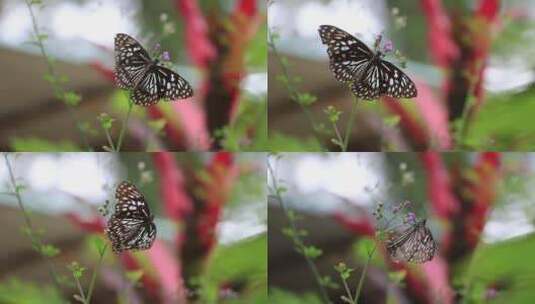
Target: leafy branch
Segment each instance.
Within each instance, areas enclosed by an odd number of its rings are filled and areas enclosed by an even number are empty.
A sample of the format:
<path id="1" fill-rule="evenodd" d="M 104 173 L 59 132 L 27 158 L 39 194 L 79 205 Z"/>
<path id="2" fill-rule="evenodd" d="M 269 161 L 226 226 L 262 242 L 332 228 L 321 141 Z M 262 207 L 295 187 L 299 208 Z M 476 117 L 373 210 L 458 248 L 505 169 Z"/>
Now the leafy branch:
<path id="1" fill-rule="evenodd" d="M 48 54 L 45 49 L 44 42 L 48 37 L 48 36 L 40 31 L 34 11 L 33 6 L 38 5 L 42 5 L 42 0 L 24 0 L 31 17 L 34 37 L 36 41 L 33 41 L 39 48 L 41 55 L 45 58 L 47 66 L 47 72 L 44 77 L 47 82 L 49 82 L 53 89 L 54 95 L 65 104 L 74 123 L 81 139 L 85 146 L 90 150 L 92 150 L 87 137 L 86 131 L 88 130 L 88 126 L 80 121 L 75 108 L 81 101 L 81 96 L 72 90 L 67 90 L 62 86 L 69 80 L 66 76 L 57 74 L 53 59 Z"/>
<path id="2" fill-rule="evenodd" d="M 278 61 L 281 68 L 282 72 L 277 78 L 285 87 L 288 92 L 290 99 L 299 105 L 303 111 L 313 131 L 314 135 L 319 143 L 323 142 L 319 133 L 323 130 L 323 125 L 319 124 L 316 124 L 315 119 L 309 108 L 312 104 L 316 102 L 317 97 L 309 93 L 299 91 L 296 87 L 296 85 L 301 79 L 298 77 L 291 77 L 289 71 L 289 64 L 287 58 L 281 56 L 276 46 L 276 42 L 279 38 L 278 34 L 273 32 L 269 27 L 268 30 L 268 39 L 267 43 L 269 48 L 274 56 Z"/>
<path id="3" fill-rule="evenodd" d="M 308 233 L 306 230 L 300 229 L 297 226 L 296 221 L 298 220 L 298 216 L 291 210 L 287 209 L 282 196 L 287 189 L 282 186 L 280 186 L 271 160 L 268 160 L 267 164 L 271 179 L 272 188 L 270 189 L 273 195 L 279 203 L 281 209 L 284 213 L 289 223 L 289 227 L 285 228 L 283 232 L 287 237 L 291 239 L 298 253 L 303 256 L 317 283 L 323 302 L 328 304 L 331 303 L 325 287 L 328 286 L 333 286 L 333 283 L 328 276 L 322 277 L 317 267 L 314 262 L 315 259 L 322 255 L 322 250 L 314 246 L 307 246 L 303 239 Z"/>
<path id="4" fill-rule="evenodd" d="M 12 166 L 7 153 L 4 153 L 4 159 L 8 170 L 9 180 L 14 192 L 10 193 L 10 194 L 15 196 L 19 207 L 23 215 L 25 223 L 25 233 L 29 236 L 32 246 L 42 257 L 45 260 L 49 273 L 53 280 L 53 282 L 58 291 L 61 290 L 60 281 L 52 261 L 53 257 L 60 253 L 59 249 L 49 244 L 44 244 L 40 237 L 39 233 L 35 229 L 29 214 L 25 207 L 21 197 L 21 193 L 25 186 L 17 184 L 17 183 Z"/>

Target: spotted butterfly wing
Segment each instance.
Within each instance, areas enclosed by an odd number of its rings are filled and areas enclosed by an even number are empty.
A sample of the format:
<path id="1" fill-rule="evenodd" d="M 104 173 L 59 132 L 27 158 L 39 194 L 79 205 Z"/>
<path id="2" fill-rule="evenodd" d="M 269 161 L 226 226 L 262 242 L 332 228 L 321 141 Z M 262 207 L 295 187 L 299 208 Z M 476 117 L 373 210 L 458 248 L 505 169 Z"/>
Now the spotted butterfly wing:
<path id="1" fill-rule="evenodd" d="M 112 243 L 112 250 L 117 253 L 128 250 L 142 250 L 149 249 L 152 245 L 156 236 L 156 227 L 153 221 L 153 216 L 150 212 L 148 205 L 144 197 L 134 185 L 124 180 L 117 188 L 115 196 L 117 201 L 114 212 L 107 224 L 106 233 Z"/>
<path id="2" fill-rule="evenodd" d="M 362 42 L 348 33 L 334 26 L 328 25 L 320 25 L 319 32 L 323 44 L 327 45 L 327 50 L 330 60 L 330 68 L 336 79 L 342 82 L 351 82 L 350 87 L 353 93 L 358 97 L 365 100 L 373 100 L 383 95 L 387 95 L 396 98 L 411 98 L 417 96 L 417 92 L 416 87 L 409 77 L 391 63 L 380 58 L 383 56 L 380 52 L 375 53 Z"/>
<path id="3" fill-rule="evenodd" d="M 431 260 L 434 256 L 437 250 L 437 245 L 430 231 L 425 224 L 425 220 L 423 220 L 418 222 L 404 231 L 397 235 L 394 234 L 386 243 L 386 247 L 389 254 L 394 261 L 417 263 L 424 263 Z"/>
<path id="4" fill-rule="evenodd" d="M 121 33 L 116 35 L 115 40 L 115 65 L 116 83 L 121 88 L 131 90 L 131 99 L 136 104 L 144 106 L 149 106 L 155 104 L 161 99 L 167 100 L 184 99 L 193 96 L 193 91 L 189 83 L 179 75 L 173 71 L 161 65 L 157 60 L 153 60 L 140 43 L 130 36 L 126 34 Z"/>
<path id="5" fill-rule="evenodd" d="M 131 97 L 134 103 L 147 106 L 157 103 L 161 99 L 168 100 L 183 99 L 193 96 L 193 90 L 186 80 L 176 73 L 169 69 L 161 66 L 155 65 L 149 69 L 136 87 L 131 93 Z"/>

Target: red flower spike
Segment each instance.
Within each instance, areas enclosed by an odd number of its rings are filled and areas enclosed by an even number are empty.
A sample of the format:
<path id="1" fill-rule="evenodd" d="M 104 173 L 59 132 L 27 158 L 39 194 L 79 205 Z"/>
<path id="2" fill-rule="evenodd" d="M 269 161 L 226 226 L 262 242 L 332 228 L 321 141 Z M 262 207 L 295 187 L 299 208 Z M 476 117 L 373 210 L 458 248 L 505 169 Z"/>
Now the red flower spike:
<path id="1" fill-rule="evenodd" d="M 112 83 L 115 83 L 115 72 L 111 69 L 105 66 L 101 63 L 97 61 L 95 61 L 89 64 L 93 68 L 104 77 L 104 78 Z"/>
<path id="2" fill-rule="evenodd" d="M 444 259 L 436 255 L 432 260 L 422 265 L 423 270 L 426 278 L 424 279 L 428 284 L 429 289 L 427 289 L 430 294 L 427 296 L 432 299 L 441 299 L 441 303 L 448 304 L 454 303 L 454 292 L 449 284 L 448 264 Z"/>
<path id="3" fill-rule="evenodd" d="M 427 38 L 428 36 L 428 43 L 431 54 L 434 61 L 437 65 L 445 68 L 449 68 L 451 64 L 459 55 L 459 50 L 452 37 L 451 30 L 451 21 L 440 0 L 422 0 L 421 3 L 428 25 Z"/>
<path id="4" fill-rule="evenodd" d="M 432 136 L 433 140 L 430 142 L 436 142 L 438 150 L 446 150 L 451 149 L 452 141 L 449 133 L 448 122 L 448 115 L 447 110 L 441 102 L 437 100 L 428 86 L 422 82 L 416 81 L 418 91 L 418 95 L 416 98 L 416 104 L 420 110 L 420 114 L 426 123 L 428 129 L 428 133 Z"/>
<path id="5" fill-rule="evenodd" d="M 101 217 L 95 216 L 89 219 L 85 219 L 81 218 L 78 214 L 74 213 L 67 213 L 66 216 L 69 219 L 77 226 L 83 230 L 88 232 L 95 233 L 104 233 L 105 223 L 104 221 Z"/>
<path id="6" fill-rule="evenodd" d="M 199 240 L 204 252 L 210 252 L 216 240 L 215 233 L 222 211 L 223 206 L 228 200 L 234 182 L 238 175 L 238 168 L 235 164 L 233 154 L 228 152 L 219 152 L 214 155 L 211 162 L 207 167 L 207 171 L 209 179 L 202 181 L 202 186 L 206 195 L 204 206 L 199 217 L 197 227 L 197 232 Z"/>
<path id="7" fill-rule="evenodd" d="M 428 140 L 427 141 L 428 135 L 419 123 L 402 105 L 399 101 L 391 97 L 387 96 L 382 96 L 382 105 L 386 107 L 390 112 L 399 116 L 400 118 L 400 125 L 403 127 L 405 136 L 409 139 L 415 151 L 416 150 L 424 150 L 427 148 Z"/>
<path id="8" fill-rule="evenodd" d="M 334 216 L 335 219 L 347 229 L 353 233 L 357 235 L 362 235 L 372 237 L 375 235 L 375 229 L 373 225 L 368 218 L 364 217 L 358 218 L 359 219 L 350 218 L 343 213 L 336 213 Z"/>
<path id="9" fill-rule="evenodd" d="M 154 267 L 154 274 L 157 278 L 161 286 L 162 292 L 163 303 L 186 303 L 187 294 L 182 276 L 181 266 L 174 256 L 165 245 L 164 242 L 157 239 L 154 243 L 150 250 L 146 251 L 147 256 Z"/>
<path id="10" fill-rule="evenodd" d="M 166 213 L 168 217 L 176 221 L 180 221 L 193 210 L 191 199 L 184 189 L 184 178 L 182 173 L 174 158 L 174 154 L 167 152 L 157 152 L 152 154 L 155 167 L 160 177 L 160 193 L 163 200 Z"/>
<path id="11" fill-rule="evenodd" d="M 432 205 L 433 210 L 436 215 L 441 218 L 448 218 L 454 214 L 459 210 L 459 203 L 453 193 L 450 185 L 449 174 L 442 161 L 440 154 L 433 152 L 427 152 L 420 154 L 427 176 L 427 193 Z"/>
<path id="12" fill-rule="evenodd" d="M 161 302 L 159 291 L 160 287 L 157 281 L 145 271 L 144 271 L 142 276 L 141 281 L 144 287 L 147 292 L 153 299 L 152 303 L 157 303 Z M 132 253 L 128 252 L 123 252 L 119 255 L 119 259 L 125 270 L 130 271 L 135 271 L 143 269 L 140 264 L 136 259 Z"/>
<path id="13" fill-rule="evenodd" d="M 186 47 L 191 59 L 200 69 L 205 69 L 216 56 L 216 49 L 208 37 L 208 27 L 205 19 L 198 5 L 196 0 L 175 0 L 175 6 L 184 19 L 184 25 L 186 41 Z"/>
<path id="14" fill-rule="evenodd" d="M 244 14 L 249 17 L 254 17 L 257 13 L 257 5 L 256 0 L 240 0 L 237 5 L 237 12 L 240 12 Z"/>
<path id="15" fill-rule="evenodd" d="M 496 183 L 498 182 L 499 170 L 501 163 L 501 153 L 488 152 L 480 154 L 474 168 L 477 178 L 477 183 L 474 185 L 472 190 L 474 199 L 472 211 L 467 217 L 467 237 L 468 242 L 474 249 L 477 245 L 491 206 L 494 202 L 496 197 Z"/>

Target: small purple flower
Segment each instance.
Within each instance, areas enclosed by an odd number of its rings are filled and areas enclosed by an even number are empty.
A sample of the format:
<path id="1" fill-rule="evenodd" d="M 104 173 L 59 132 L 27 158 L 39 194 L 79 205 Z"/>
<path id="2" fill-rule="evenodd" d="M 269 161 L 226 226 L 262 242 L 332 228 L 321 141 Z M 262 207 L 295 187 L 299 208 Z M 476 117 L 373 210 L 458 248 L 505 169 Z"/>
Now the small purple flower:
<path id="1" fill-rule="evenodd" d="M 162 59 L 165 61 L 169 61 L 171 60 L 170 55 L 168 51 L 164 51 L 162 54 Z"/>
<path id="2" fill-rule="evenodd" d="M 416 215 L 412 212 L 408 212 L 406 216 L 406 222 L 410 224 L 415 224 L 416 222 Z"/>
<path id="3" fill-rule="evenodd" d="M 394 47 L 393 48 L 393 44 L 391 40 L 387 39 L 383 46 L 383 53 L 388 53 L 392 51 L 393 51 Z"/>

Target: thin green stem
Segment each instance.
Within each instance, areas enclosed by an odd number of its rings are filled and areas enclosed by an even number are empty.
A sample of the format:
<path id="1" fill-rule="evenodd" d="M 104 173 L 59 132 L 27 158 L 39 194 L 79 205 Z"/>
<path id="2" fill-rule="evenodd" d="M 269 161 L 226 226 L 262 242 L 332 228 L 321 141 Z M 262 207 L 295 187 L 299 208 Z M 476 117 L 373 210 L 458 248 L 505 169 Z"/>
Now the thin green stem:
<path id="1" fill-rule="evenodd" d="M 104 132 L 106 135 L 106 136 L 108 143 L 109 144 L 112 151 L 115 151 L 115 148 L 114 143 L 111 137 L 111 135 L 108 129 L 104 128 L 103 127 Z"/>
<path id="2" fill-rule="evenodd" d="M 31 1 L 26 0 L 25 3 L 29 11 L 31 17 L 33 30 L 36 40 L 38 46 L 40 50 L 41 54 L 45 59 L 47 64 L 48 73 L 51 77 L 57 81 L 58 79 L 56 71 L 52 61 L 45 49 L 44 45 L 42 41 L 42 34 L 40 33 L 36 18 L 32 6 Z M 76 112 L 72 106 L 65 104 L 74 122 L 79 135 L 83 142 L 90 151 L 92 150 L 88 140 L 84 131 L 79 122 L 78 116 Z M 57 96 L 65 96 L 65 91 L 62 86 L 56 83 L 52 83 L 53 89 Z"/>
<path id="3" fill-rule="evenodd" d="M 31 219 L 29 215 L 26 210 L 21 198 L 20 189 L 16 182 L 16 179 L 13 170 L 12 166 L 8 158 L 8 154 L 4 152 L 4 157 L 6 165 L 8 169 L 10 182 L 13 188 L 14 193 L 19 207 L 22 212 L 27 230 L 32 244 L 34 247 L 37 246 L 38 253 L 42 256 L 46 263 L 48 268 L 49 273 L 53 280 L 53 282 L 58 291 L 60 291 L 61 287 L 53 264 L 50 258 L 42 253 L 41 249 L 43 245 L 43 243 L 35 232 Z"/>
<path id="4" fill-rule="evenodd" d="M 280 206 L 289 222 L 291 230 L 295 232 L 294 242 L 297 247 L 298 251 L 302 254 L 316 281 L 322 298 L 324 303 L 331 303 L 326 290 L 322 283 L 321 275 L 320 275 L 319 271 L 314 263 L 311 258 L 304 253 L 304 248 L 306 247 L 303 242 L 300 238 L 297 233 L 298 229 L 295 222 L 291 216 L 289 216 L 289 213 L 285 205 L 282 197 L 279 190 L 278 192 L 279 187 L 275 172 L 272 166 L 270 160 L 267 163 L 271 178 L 273 187 L 275 189 L 274 193 Z"/>
<path id="5" fill-rule="evenodd" d="M 99 250 L 99 254 L 100 254 L 98 263 L 96 267 L 93 272 L 90 284 L 88 291 L 88 294 L 86 299 L 86 303 L 88 304 L 90 303 L 94 288 L 97 276 L 101 266 L 108 244 L 105 244 L 103 248 Z"/>
<path id="6" fill-rule="evenodd" d="M 312 128 L 314 136 L 315 136 L 317 141 L 320 143 L 322 142 L 321 137 L 318 133 L 316 129 L 316 125 L 314 117 L 311 112 L 309 108 L 300 102 L 298 98 L 299 94 L 298 90 L 294 86 L 290 78 L 290 74 L 288 70 L 287 65 L 283 60 L 279 52 L 273 39 L 272 32 L 268 27 L 268 41 L 267 43 L 277 61 L 278 61 L 282 71 L 282 73 L 286 80 L 284 83 L 291 99 L 299 105 L 303 111 Z"/>
<path id="7" fill-rule="evenodd" d="M 358 101 L 356 95 L 353 100 L 352 107 L 346 128 L 345 137 L 343 144 L 342 150 L 343 152 L 347 151 L 348 146 L 349 144 L 349 140 L 351 136 L 351 132 L 354 122 L 355 115 L 357 112 Z"/>
<path id="8" fill-rule="evenodd" d="M 116 152 L 120 152 L 120 150 L 122 146 L 124 136 L 127 126 L 130 115 L 133 107 L 133 103 L 131 99 L 129 99 L 129 105 L 125 120 L 123 122 L 119 137 L 118 141 L 117 146 Z"/>
<path id="9" fill-rule="evenodd" d="M 78 278 L 73 274 L 73 276 L 74 278 L 78 289 L 81 297 L 84 301 L 84 303 L 88 303 L 85 300 L 85 294 L 82 287 L 80 282 Z"/>
<path id="10" fill-rule="evenodd" d="M 350 290 L 346 280 L 342 277 L 342 281 L 347 295 L 348 297 L 351 302 L 351 303 L 356 304 L 356 302 L 353 298 L 352 294 Z"/>
<path id="11" fill-rule="evenodd" d="M 332 126 L 335 132 L 335 133 L 337 140 L 336 144 L 339 146 L 342 151 L 343 152 L 347 151 L 346 150 L 344 143 L 345 141 L 342 137 L 337 125 L 336 122 L 333 122 L 331 121 Z"/>
<path id="12" fill-rule="evenodd" d="M 368 267 L 375 251 L 376 249 L 376 243 L 373 248 L 369 253 L 368 251 L 368 257 L 364 265 L 364 267 L 361 273 L 357 288 L 354 297 L 355 303 L 357 303 L 363 286 L 364 281 L 364 277 L 365 279 L 367 273 Z"/>

